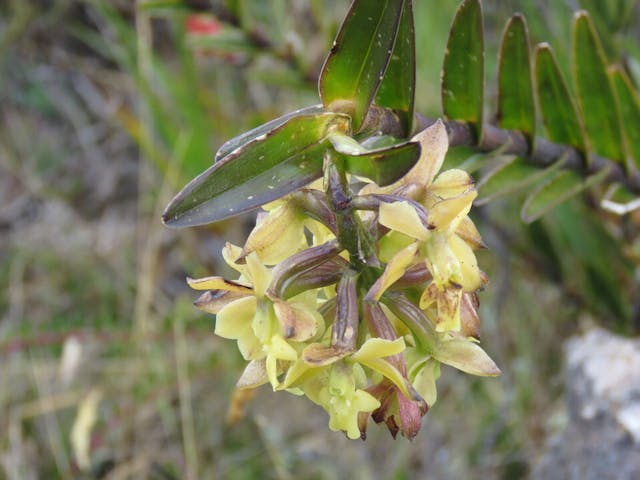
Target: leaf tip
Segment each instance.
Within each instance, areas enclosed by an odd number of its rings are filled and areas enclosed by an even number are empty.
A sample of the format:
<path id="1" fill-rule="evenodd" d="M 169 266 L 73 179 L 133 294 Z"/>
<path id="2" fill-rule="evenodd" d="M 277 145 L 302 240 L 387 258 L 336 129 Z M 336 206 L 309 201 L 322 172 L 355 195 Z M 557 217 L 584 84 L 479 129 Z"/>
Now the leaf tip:
<path id="1" fill-rule="evenodd" d="M 580 20 L 585 19 L 589 22 L 591 20 L 588 11 L 584 10 L 579 10 L 574 13 L 573 18 L 576 22 Z"/>

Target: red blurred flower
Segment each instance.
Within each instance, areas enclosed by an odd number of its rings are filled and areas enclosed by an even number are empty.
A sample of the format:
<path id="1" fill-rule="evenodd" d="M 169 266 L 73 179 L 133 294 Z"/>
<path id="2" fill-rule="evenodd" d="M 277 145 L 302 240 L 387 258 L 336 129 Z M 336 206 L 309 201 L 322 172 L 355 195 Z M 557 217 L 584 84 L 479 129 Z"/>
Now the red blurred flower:
<path id="1" fill-rule="evenodd" d="M 188 33 L 198 35 L 214 36 L 218 34 L 222 31 L 222 24 L 214 17 L 209 15 L 193 14 L 187 17 L 185 23 L 185 27 Z"/>

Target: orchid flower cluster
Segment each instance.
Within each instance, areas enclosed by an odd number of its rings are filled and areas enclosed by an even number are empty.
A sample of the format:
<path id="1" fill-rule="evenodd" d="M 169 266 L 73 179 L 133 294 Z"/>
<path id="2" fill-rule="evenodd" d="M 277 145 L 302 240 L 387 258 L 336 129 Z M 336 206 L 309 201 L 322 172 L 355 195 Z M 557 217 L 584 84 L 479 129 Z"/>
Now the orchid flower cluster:
<path id="1" fill-rule="evenodd" d="M 487 280 L 478 266 L 474 251 L 485 246 L 468 214 L 477 193 L 471 176 L 458 168 L 439 173 L 449 144 L 445 127 L 440 120 L 412 138 L 421 145 L 420 159 L 401 180 L 383 188 L 363 178 L 349 178 L 332 167 L 330 159 L 325 158 L 325 178 L 266 206 L 243 247 L 227 244 L 222 252 L 226 263 L 240 275 L 232 281 L 216 276 L 187 280 L 192 288 L 204 291 L 194 304 L 199 308 L 215 315 L 215 334 L 235 341 L 247 365 L 237 384 L 237 389 L 252 389 L 268 383 L 274 391 L 284 391 L 308 398 L 328 412 L 330 430 L 344 431 L 350 439 L 365 438 L 369 418 L 386 424 L 394 438 L 398 432 L 411 440 L 420 430 L 422 418 L 437 398 L 436 385 L 442 363 L 474 375 L 495 376 L 501 372 L 479 345 L 478 334 L 479 325 L 477 292 Z"/>

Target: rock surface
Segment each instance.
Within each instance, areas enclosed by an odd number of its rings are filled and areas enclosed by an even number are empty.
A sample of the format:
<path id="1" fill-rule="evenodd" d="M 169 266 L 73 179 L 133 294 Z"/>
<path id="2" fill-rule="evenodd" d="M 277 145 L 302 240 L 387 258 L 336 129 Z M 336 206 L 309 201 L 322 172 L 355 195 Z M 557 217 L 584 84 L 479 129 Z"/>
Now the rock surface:
<path id="1" fill-rule="evenodd" d="M 531 476 L 535 479 L 592 480 L 628 480 L 640 478 L 640 340 L 623 338 L 601 329 L 594 329 L 582 336 L 571 339 L 566 346 L 566 391 L 567 425 L 564 431 L 550 440 L 545 454 Z"/>

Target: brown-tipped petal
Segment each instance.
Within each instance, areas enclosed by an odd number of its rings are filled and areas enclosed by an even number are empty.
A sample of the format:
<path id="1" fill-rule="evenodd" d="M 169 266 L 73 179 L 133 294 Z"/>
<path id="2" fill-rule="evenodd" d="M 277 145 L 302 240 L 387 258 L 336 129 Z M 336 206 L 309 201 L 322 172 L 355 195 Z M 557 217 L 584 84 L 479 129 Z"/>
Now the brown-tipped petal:
<path id="1" fill-rule="evenodd" d="M 235 300 L 247 296 L 247 294 L 222 290 L 209 290 L 211 291 L 206 291 L 197 298 L 193 303 L 195 307 L 208 313 L 216 314 L 224 307 Z"/>
<path id="2" fill-rule="evenodd" d="M 386 425 L 391 435 L 394 440 L 397 438 L 397 434 L 400 429 L 399 428 L 395 420 L 394 416 L 389 416 L 385 421 L 385 425 Z"/>
<path id="3" fill-rule="evenodd" d="M 476 338 L 474 339 L 479 339 L 479 335 L 480 319 L 478 313 L 479 302 L 477 294 L 474 291 L 469 293 L 464 293 L 461 300 L 460 311 L 461 328 L 460 332 L 462 336 Z"/>
<path id="4" fill-rule="evenodd" d="M 252 288 L 234 281 L 225 280 L 224 277 L 214 276 L 195 279 L 187 278 L 187 282 L 190 287 L 195 290 L 222 290 L 240 293 L 248 295 L 253 295 L 254 292 Z"/>
<path id="5" fill-rule="evenodd" d="M 429 210 L 428 215 L 429 228 L 439 231 L 443 231 L 451 228 L 456 229 L 459 223 L 469 212 L 473 202 L 477 195 L 476 191 L 471 189 L 457 196 L 436 202 Z"/>
<path id="6" fill-rule="evenodd" d="M 418 161 L 410 171 L 403 177 L 403 182 L 427 186 L 431 184 L 435 176 L 442 166 L 449 144 L 446 128 L 442 121 L 439 120 L 428 128 L 415 135 L 412 140 L 420 143 L 421 147 L 421 155 Z"/>
<path id="7" fill-rule="evenodd" d="M 359 412 L 358 414 L 357 421 L 361 436 L 361 440 L 365 441 L 367 437 L 366 433 L 369 419 L 371 415 L 371 412 Z"/>
<path id="8" fill-rule="evenodd" d="M 282 327 L 284 338 L 300 342 L 313 338 L 318 332 L 318 327 L 322 320 L 321 316 L 316 313 L 317 317 L 311 312 L 306 309 L 302 305 L 290 304 L 284 301 L 276 301 L 274 304 L 274 309 L 277 317 Z"/>
<path id="9" fill-rule="evenodd" d="M 352 353 L 352 350 L 348 350 L 337 348 L 332 346 L 328 346 L 316 343 L 310 345 L 303 350 L 302 355 L 304 362 L 312 366 L 317 367 L 326 366 L 339 360 Z"/>
<path id="10" fill-rule="evenodd" d="M 267 383 L 268 381 L 267 373 L 264 359 L 259 360 L 253 360 L 248 364 L 236 384 L 236 388 L 241 389 L 252 389 Z"/>
<path id="11" fill-rule="evenodd" d="M 480 234 L 472 220 L 468 216 L 464 216 L 461 220 L 456 229 L 455 233 L 469 245 L 473 249 L 484 249 L 488 248 L 482 239 Z"/>

